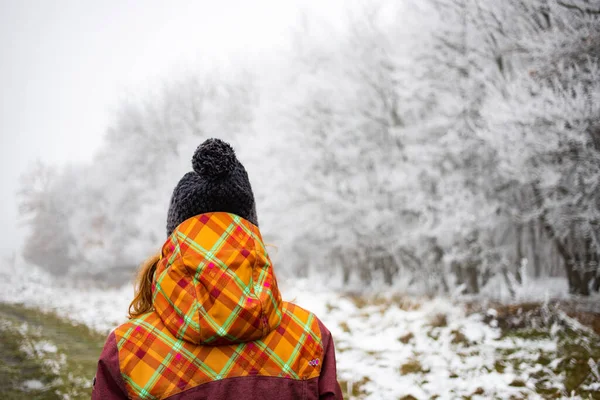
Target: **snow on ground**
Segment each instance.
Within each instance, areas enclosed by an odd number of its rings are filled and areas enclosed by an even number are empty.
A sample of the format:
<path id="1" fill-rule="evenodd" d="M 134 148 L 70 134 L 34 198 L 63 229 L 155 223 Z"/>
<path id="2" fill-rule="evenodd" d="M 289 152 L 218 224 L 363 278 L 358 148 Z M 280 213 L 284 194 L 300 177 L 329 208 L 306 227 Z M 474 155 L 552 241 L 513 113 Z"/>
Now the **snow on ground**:
<path id="1" fill-rule="evenodd" d="M 16 268 L 0 267 L 0 302 L 19 303 L 40 308 L 45 311 L 52 311 L 60 315 L 83 323 L 96 330 L 103 332 L 108 332 L 117 325 L 125 321 L 129 304 L 133 296 L 133 289 L 132 284 L 128 283 L 117 289 L 106 289 L 93 287 L 89 284 L 76 286 L 63 282 L 36 268 L 24 264 Z"/>
<path id="2" fill-rule="evenodd" d="M 551 354 L 556 351 L 556 343 L 552 340 L 501 339 L 499 330 L 483 322 L 481 315 L 466 315 L 464 307 L 444 299 L 424 300 L 394 300 L 360 304 L 360 300 L 326 290 L 308 281 L 282 282 L 281 289 L 285 300 L 293 301 L 315 313 L 334 335 L 337 354 L 338 375 L 347 398 L 375 399 L 430 398 L 448 399 L 469 396 L 473 398 L 542 398 L 535 394 L 531 376 L 545 367 L 535 361 L 541 352 Z M 123 321 L 133 292 L 130 283 L 119 289 L 102 289 L 87 287 L 75 287 L 64 284 L 29 266 L 27 270 L 0 270 L 0 302 L 19 303 L 54 311 L 58 314 L 86 324 L 99 331 L 107 332 Z M 516 370 L 509 363 L 499 368 L 497 362 L 503 351 L 510 357 L 532 361 Z M 561 379 L 556 379 L 551 385 L 561 386 Z M 45 350 L 53 350 L 46 343 Z"/>
<path id="3" fill-rule="evenodd" d="M 45 385 L 40 381 L 38 380 L 28 380 L 24 382 L 23 385 L 27 390 L 39 390 L 43 389 Z"/>
<path id="4" fill-rule="evenodd" d="M 500 339 L 500 331 L 482 322 L 480 315 L 465 316 L 464 308 L 442 299 L 436 299 L 419 304 L 386 302 L 359 307 L 349 298 L 332 293 L 316 294 L 300 286 L 286 290 L 296 302 L 316 313 L 330 329 L 336 341 L 339 380 L 361 383 L 366 394 L 365 399 L 398 399 L 409 395 L 421 400 L 437 396 L 441 399 L 459 398 L 475 394 L 473 398 L 508 398 L 513 395 L 517 398 L 543 398 L 535 394 L 528 375 L 506 368 L 501 372 L 497 371 L 498 351 L 504 349 L 520 349 L 521 354 L 515 353 L 514 357 L 520 356 L 535 361 L 541 351 L 556 352 L 556 343 L 550 340 L 530 341 L 510 339 Z M 531 373 L 542 366 L 532 366 Z"/>

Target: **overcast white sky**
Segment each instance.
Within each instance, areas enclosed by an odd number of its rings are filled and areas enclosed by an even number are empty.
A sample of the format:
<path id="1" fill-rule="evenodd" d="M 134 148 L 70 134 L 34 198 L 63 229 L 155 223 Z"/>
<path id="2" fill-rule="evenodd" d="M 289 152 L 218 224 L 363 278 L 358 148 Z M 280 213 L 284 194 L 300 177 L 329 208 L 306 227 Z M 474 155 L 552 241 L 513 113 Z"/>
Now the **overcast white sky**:
<path id="1" fill-rule="evenodd" d="M 15 196 L 19 177 L 26 167 L 36 160 L 59 164 L 89 160 L 100 144 L 111 114 L 123 93 L 132 90 L 142 90 L 172 75 L 199 65 L 210 68 L 225 64 L 232 58 L 273 54 L 287 45 L 291 28 L 297 25 L 301 12 L 307 12 L 333 24 L 344 18 L 344 0 L 223 0 L 219 1 L 197 0 L 160 1 L 156 0 L 0 0 L 0 200 L 1 254 L 14 248 L 20 238 L 14 228 L 17 220 Z"/>

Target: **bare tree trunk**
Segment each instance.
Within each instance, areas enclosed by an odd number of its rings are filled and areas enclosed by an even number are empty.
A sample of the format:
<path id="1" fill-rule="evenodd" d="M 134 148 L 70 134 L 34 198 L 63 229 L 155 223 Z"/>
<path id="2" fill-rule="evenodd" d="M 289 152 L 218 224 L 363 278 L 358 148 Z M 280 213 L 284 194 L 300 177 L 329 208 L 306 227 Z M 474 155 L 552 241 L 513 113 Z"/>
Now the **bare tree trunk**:
<path id="1" fill-rule="evenodd" d="M 570 287 L 569 292 L 572 294 L 583 295 L 587 296 L 589 293 L 586 286 L 582 280 L 582 273 L 585 267 L 585 254 L 585 245 L 581 246 L 583 249 L 578 247 L 578 241 L 574 230 L 572 227 L 570 231 L 571 232 L 567 242 L 570 248 L 570 256 L 566 260 L 566 269 Z"/>
<path id="2" fill-rule="evenodd" d="M 349 283 L 350 279 L 350 267 L 347 265 L 342 264 L 341 266 L 342 270 L 343 284 L 346 285 Z"/>
<path id="3" fill-rule="evenodd" d="M 382 269 L 385 284 L 392 286 L 393 282 L 397 270 L 394 259 L 391 257 L 384 257 L 379 261 Z"/>
<path id="4" fill-rule="evenodd" d="M 595 281 L 594 283 L 596 273 L 597 257 L 591 237 L 587 237 L 584 241 L 584 254 L 583 259 L 581 265 L 581 276 L 582 274 L 581 285 L 582 285 L 581 290 L 584 295 L 590 295 L 590 289 L 595 285 Z"/>
<path id="5" fill-rule="evenodd" d="M 394 277 L 392 269 L 386 266 L 385 266 L 383 270 L 384 279 L 384 283 L 389 286 L 391 286 L 393 283 L 393 279 Z"/>
<path id="6" fill-rule="evenodd" d="M 564 274 L 565 272 L 565 267 L 563 267 L 563 261 L 558 251 L 554 245 L 553 242 L 551 248 L 550 246 L 551 260 L 551 276 L 554 277 L 560 276 Z"/>
<path id="7" fill-rule="evenodd" d="M 456 261 L 452 261 L 451 264 L 451 274 L 452 272 L 455 276 L 456 280 L 456 285 L 459 286 L 465 283 L 465 279 L 463 270 L 463 266 L 461 265 Z"/>
<path id="8" fill-rule="evenodd" d="M 446 277 L 446 273 L 444 270 L 440 270 L 441 278 L 441 283 L 443 292 L 446 294 L 450 292 L 450 288 L 447 281 Z"/>
<path id="9" fill-rule="evenodd" d="M 535 227 L 535 221 L 531 220 L 529 223 L 530 243 L 530 250 L 531 252 L 534 275 L 535 278 L 541 278 L 541 270 L 540 257 L 537 246 L 537 233 Z"/>
<path id="10" fill-rule="evenodd" d="M 597 270 L 595 275 L 594 280 L 591 286 L 592 286 L 592 290 L 596 292 L 600 292 L 600 272 Z"/>
<path id="11" fill-rule="evenodd" d="M 581 279 L 578 272 L 578 267 L 574 260 L 565 260 L 565 268 L 569 284 L 569 293 L 574 294 L 580 294 L 586 296 L 590 293 L 586 290 L 582 290 L 582 284 Z"/>
<path id="12" fill-rule="evenodd" d="M 476 265 L 470 264 L 465 267 L 467 282 L 468 292 L 472 294 L 479 294 L 480 291 L 478 279 L 478 269 Z"/>
<path id="13" fill-rule="evenodd" d="M 591 252 L 592 257 L 589 264 L 590 271 L 592 276 L 590 286 L 592 291 L 600 292 L 600 256 L 596 247 L 593 252 Z"/>
<path id="14" fill-rule="evenodd" d="M 371 284 L 372 280 L 372 273 L 370 268 L 369 267 L 365 267 L 360 270 L 360 277 L 362 282 L 366 285 L 367 285 Z"/>
<path id="15" fill-rule="evenodd" d="M 587 296 L 590 294 L 587 285 L 582 285 L 582 280 L 577 269 L 577 257 L 572 255 L 565 244 L 557 236 L 552 225 L 546 220 L 546 211 L 544 210 L 540 216 L 540 220 L 548 237 L 551 239 L 563 260 L 569 285 L 569 293 Z M 535 184 L 532 187 L 537 204 L 540 209 L 542 209 L 542 202 L 541 193 Z M 570 240 L 574 240 L 572 236 Z"/>
<path id="16" fill-rule="evenodd" d="M 337 260 L 342 271 L 342 277 L 343 285 L 347 285 L 349 283 L 351 274 L 351 267 L 344 256 L 340 253 L 335 252 L 337 253 L 335 257 Z"/>
<path id="17" fill-rule="evenodd" d="M 513 300 L 516 296 L 515 287 L 514 289 L 513 283 L 510 279 L 508 269 L 506 265 L 505 264 L 502 268 L 502 272 L 505 283 L 509 291 L 509 294 Z"/>
<path id="18" fill-rule="evenodd" d="M 524 257 L 523 256 L 523 245 L 522 247 L 523 239 L 523 225 L 520 223 L 518 223 L 515 228 L 516 230 L 516 260 L 517 258 L 516 267 L 515 278 L 520 285 L 522 283 L 521 268 L 522 261 Z"/>

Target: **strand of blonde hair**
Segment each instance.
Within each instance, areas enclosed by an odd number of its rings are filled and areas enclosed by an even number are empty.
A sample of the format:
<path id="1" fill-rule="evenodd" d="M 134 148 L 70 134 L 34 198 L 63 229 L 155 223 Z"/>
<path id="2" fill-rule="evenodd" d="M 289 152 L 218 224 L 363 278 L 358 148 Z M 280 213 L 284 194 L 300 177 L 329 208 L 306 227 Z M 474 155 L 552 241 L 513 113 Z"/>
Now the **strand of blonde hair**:
<path id="1" fill-rule="evenodd" d="M 143 262 L 140 268 L 134 284 L 135 295 L 129 307 L 129 318 L 135 318 L 152 310 L 152 283 L 157 264 L 160 259 L 160 253 L 156 253 Z"/>

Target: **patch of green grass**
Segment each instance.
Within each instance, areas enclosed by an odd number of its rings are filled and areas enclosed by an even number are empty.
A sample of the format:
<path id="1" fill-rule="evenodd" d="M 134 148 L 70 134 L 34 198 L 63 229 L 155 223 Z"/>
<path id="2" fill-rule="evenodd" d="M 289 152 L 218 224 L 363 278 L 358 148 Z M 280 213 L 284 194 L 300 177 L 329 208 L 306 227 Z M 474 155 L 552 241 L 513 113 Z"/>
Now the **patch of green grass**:
<path id="1" fill-rule="evenodd" d="M 594 393 L 585 389 L 586 385 L 599 381 L 592 372 L 589 362 L 593 360 L 596 364 L 600 364 L 600 337 L 586 331 L 576 331 L 570 328 L 563 328 L 555 338 L 557 342 L 557 351 L 549 353 L 541 352 L 534 363 L 544 367 L 530 376 L 535 382 L 537 393 L 547 398 L 557 398 L 572 393 L 586 399 L 600 399 L 600 393 Z M 503 336 L 507 339 L 511 337 L 534 341 L 550 339 L 551 335 L 548 330 L 540 329 L 522 329 L 511 331 L 505 331 Z M 521 360 L 516 356 L 507 361 L 517 370 L 522 362 L 531 364 L 531 361 Z M 556 380 L 556 376 L 564 377 L 562 381 L 564 385 L 564 392 L 553 387 L 551 383 Z M 507 357 L 515 353 L 519 349 L 505 349 L 499 352 Z M 520 381 L 515 381 L 510 386 L 519 386 Z M 553 360 L 561 360 L 553 365 Z M 497 361 L 495 365 L 504 365 Z"/>
<path id="2" fill-rule="evenodd" d="M 509 400 L 520 400 L 527 399 L 528 397 L 526 392 L 522 392 L 518 394 L 519 395 L 514 394 L 509 397 Z"/>
<path id="3" fill-rule="evenodd" d="M 573 337 L 559 341 L 559 347 L 558 356 L 562 358 L 556 369 L 560 372 L 565 372 L 565 378 L 564 383 L 567 393 L 574 391 L 584 397 L 590 393 L 580 389 L 583 385 L 597 380 L 592 372 L 589 362 L 591 359 L 596 365 L 600 365 L 600 340 L 588 341 L 584 341 L 582 337 Z M 595 393 L 596 398 L 600 398 L 600 393 Z"/>
<path id="4" fill-rule="evenodd" d="M 497 352 L 502 355 L 506 358 L 510 358 L 510 356 L 516 353 L 522 349 L 515 347 L 513 348 L 508 348 L 498 349 Z"/>
<path id="5" fill-rule="evenodd" d="M 494 364 L 494 370 L 499 373 L 501 374 L 505 372 L 506 366 L 503 362 L 496 360 Z"/>
<path id="6" fill-rule="evenodd" d="M 0 399 L 15 399 L 32 398 L 41 400 L 62 398 L 62 395 L 67 395 L 72 399 L 90 399 L 91 383 L 96 371 L 96 365 L 106 337 L 81 324 L 73 323 L 60 317 L 53 313 L 48 313 L 18 305 L 0 303 L 0 320 L 2 324 L 0 343 Z M 24 347 L 32 348 L 38 341 L 47 341 L 56 347 L 56 352 L 45 354 L 28 355 Z M 23 386 L 23 381 L 36 380 L 42 383 L 44 387 L 34 390 L 26 390 Z M 60 368 L 49 368 L 48 363 L 60 364 Z M 19 329 L 26 324 L 27 329 Z"/>
<path id="7" fill-rule="evenodd" d="M 542 366 L 546 366 L 549 365 L 552 361 L 552 360 L 547 354 L 541 353 L 540 353 L 536 361 L 536 363 L 542 365 Z"/>
<path id="8" fill-rule="evenodd" d="M 52 384 L 58 377 L 47 372 L 43 365 L 36 360 L 32 360 L 20 349 L 24 342 L 24 338 L 17 330 L 13 331 L 4 326 L 0 330 L 1 337 L 0 356 L 0 397 L 3 399 L 13 399 L 34 398 L 42 400 L 59 399 L 58 395 L 53 392 L 48 392 L 44 389 Z M 23 383 L 32 380 L 40 381 L 44 388 L 38 390 L 25 390 Z"/>
<path id="9" fill-rule="evenodd" d="M 504 331 L 504 337 L 520 338 L 526 340 L 544 340 L 550 338 L 549 332 L 545 330 L 531 329 L 520 329 L 518 330 Z"/>
<path id="10" fill-rule="evenodd" d="M 526 387 L 526 383 L 522 380 L 518 379 L 514 379 L 509 385 L 509 386 L 516 387 Z"/>

